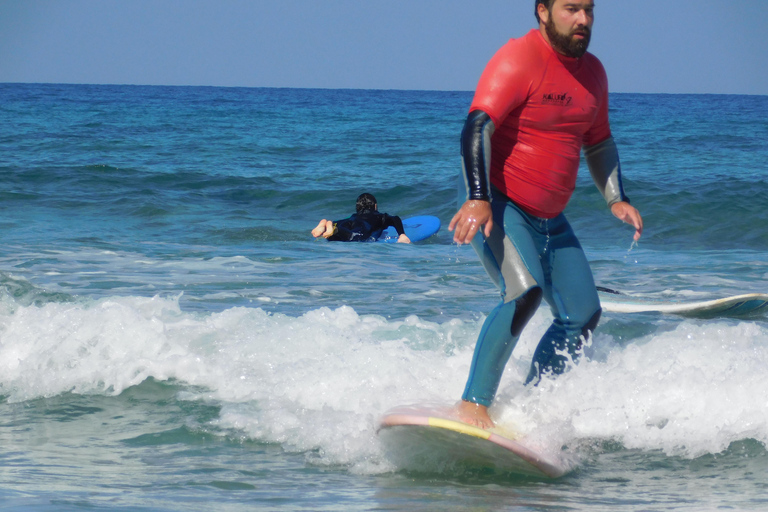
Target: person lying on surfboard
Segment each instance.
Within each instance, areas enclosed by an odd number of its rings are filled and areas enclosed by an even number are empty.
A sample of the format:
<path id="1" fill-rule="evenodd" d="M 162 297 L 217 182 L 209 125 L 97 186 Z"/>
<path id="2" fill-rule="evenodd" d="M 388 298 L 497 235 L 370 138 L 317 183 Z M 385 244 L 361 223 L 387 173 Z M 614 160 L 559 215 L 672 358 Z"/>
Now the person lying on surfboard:
<path id="1" fill-rule="evenodd" d="M 371 193 L 363 193 L 356 199 L 356 213 L 346 219 L 335 221 L 322 219 L 312 231 L 312 235 L 316 238 L 321 236 L 331 241 L 369 241 L 378 239 L 387 227 L 394 227 L 398 235 L 397 243 L 411 243 L 405 232 L 400 217 L 378 212 L 376 199 Z"/>
<path id="2" fill-rule="evenodd" d="M 484 429 L 494 426 L 487 410 L 496 394 L 502 373 L 521 332 L 544 299 L 551 308 L 554 320 L 536 348 L 526 383 L 538 383 L 543 374 L 562 374 L 569 359 L 576 359 L 582 343 L 598 325 L 601 307 L 589 263 L 569 223 L 562 213 L 574 190 L 582 146 L 591 175 L 614 216 L 635 228 L 634 240 L 641 236 L 643 224 L 641 215 L 624 193 L 617 148 L 610 131 L 607 78 L 602 64 L 587 51 L 593 23 L 594 0 L 535 0 L 535 15 L 540 25 L 521 38 L 509 40 L 492 58 L 481 75 L 461 136 L 461 144 L 465 198 L 449 225 L 456 243 L 471 243 L 489 275 L 502 292 L 502 302 L 488 315 L 477 340 L 466 387 L 458 407 L 461 420 Z"/>

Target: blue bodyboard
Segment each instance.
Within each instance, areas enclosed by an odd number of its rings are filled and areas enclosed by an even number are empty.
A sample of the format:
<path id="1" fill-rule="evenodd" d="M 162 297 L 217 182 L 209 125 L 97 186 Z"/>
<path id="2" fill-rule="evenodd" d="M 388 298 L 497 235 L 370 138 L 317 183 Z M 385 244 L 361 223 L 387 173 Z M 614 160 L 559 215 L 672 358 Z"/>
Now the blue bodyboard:
<path id="1" fill-rule="evenodd" d="M 441 225 L 440 221 L 436 216 L 424 215 L 403 219 L 403 224 L 405 233 L 412 242 L 423 240 L 437 233 Z M 388 227 L 376 241 L 388 243 L 396 243 L 398 238 L 397 232 L 394 227 Z"/>

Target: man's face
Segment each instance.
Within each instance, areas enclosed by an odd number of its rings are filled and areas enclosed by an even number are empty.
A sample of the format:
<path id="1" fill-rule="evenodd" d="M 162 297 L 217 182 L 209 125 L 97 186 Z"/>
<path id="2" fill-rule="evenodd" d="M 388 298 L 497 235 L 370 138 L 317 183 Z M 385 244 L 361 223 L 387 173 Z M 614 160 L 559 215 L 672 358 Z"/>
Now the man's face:
<path id="1" fill-rule="evenodd" d="M 544 24 L 547 36 L 554 49 L 563 55 L 578 58 L 584 55 L 590 42 L 591 30 L 594 20 L 594 0 L 556 0 L 549 11 L 541 4 L 539 4 L 539 15 Z"/>

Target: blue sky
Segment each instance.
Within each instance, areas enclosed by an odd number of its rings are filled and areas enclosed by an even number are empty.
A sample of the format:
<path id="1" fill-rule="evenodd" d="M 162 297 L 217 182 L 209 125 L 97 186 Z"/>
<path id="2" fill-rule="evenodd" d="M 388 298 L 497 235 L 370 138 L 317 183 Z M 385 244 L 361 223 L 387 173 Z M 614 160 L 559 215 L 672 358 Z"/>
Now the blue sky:
<path id="1" fill-rule="evenodd" d="M 495 50 L 509 38 L 520 36 L 535 26 L 532 0 L 55 0 L 0 0 L 0 82 L 29 82 L 276 87 L 473 90 L 482 69 Z M 596 0 L 596 20 L 590 50 L 604 62 L 613 92 L 768 94 L 768 46 L 765 34 L 768 23 L 768 0 L 707 0 L 685 1 L 653 0 Z"/>

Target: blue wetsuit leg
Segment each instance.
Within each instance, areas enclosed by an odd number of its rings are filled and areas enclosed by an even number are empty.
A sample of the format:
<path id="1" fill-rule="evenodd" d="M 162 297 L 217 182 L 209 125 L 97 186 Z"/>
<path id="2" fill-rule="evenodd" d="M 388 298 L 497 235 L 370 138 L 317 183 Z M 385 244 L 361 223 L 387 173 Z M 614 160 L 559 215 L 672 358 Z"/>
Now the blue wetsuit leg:
<path id="1" fill-rule="evenodd" d="M 535 351 L 526 384 L 532 381 L 539 381 L 542 373 L 561 374 L 565 369 L 569 358 L 575 362 L 582 344 L 582 338 L 587 338 L 597 325 L 601 311 L 598 295 L 589 263 L 579 242 L 564 215 L 546 220 L 548 240 L 541 254 L 541 261 L 546 281 L 543 287 L 545 301 L 549 304 L 554 318 L 553 322 L 540 341 Z"/>
<path id="2" fill-rule="evenodd" d="M 555 321 L 540 342 L 531 369 L 536 369 L 534 377 L 550 368 L 562 371 L 556 350 L 562 345 L 576 348 L 576 342 L 568 344 L 564 340 L 579 339 L 584 328 L 599 310 L 599 302 L 588 262 L 569 225 L 562 215 L 550 220 L 536 218 L 525 213 L 505 196 L 495 189 L 492 203 L 494 226 L 490 237 L 486 239 L 479 233 L 472 243 L 490 277 L 501 290 L 502 302 L 490 313 L 483 326 L 477 342 L 463 399 L 488 406 L 495 396 L 502 373 L 523 328 L 538 307 L 541 291 L 552 308 Z"/>
<path id="3" fill-rule="evenodd" d="M 511 302 L 503 302 L 490 312 L 482 328 L 476 344 L 469 375 L 462 398 L 464 400 L 483 405 L 490 406 L 495 395 L 505 366 L 508 361 L 519 337 L 511 336 L 511 326 L 515 311 L 515 301 Z"/>
<path id="4" fill-rule="evenodd" d="M 502 194 L 495 190 L 492 205 L 494 223 L 491 234 L 487 239 L 480 233 L 471 242 L 486 271 L 500 290 L 502 301 L 486 318 L 477 341 L 466 387 L 462 399 L 489 406 L 495 395 L 505 366 L 519 338 L 520 332 L 537 308 L 541 297 L 540 291 L 532 292 L 544 278 L 543 270 L 538 263 L 538 252 L 529 222 L 525 215 Z"/>

